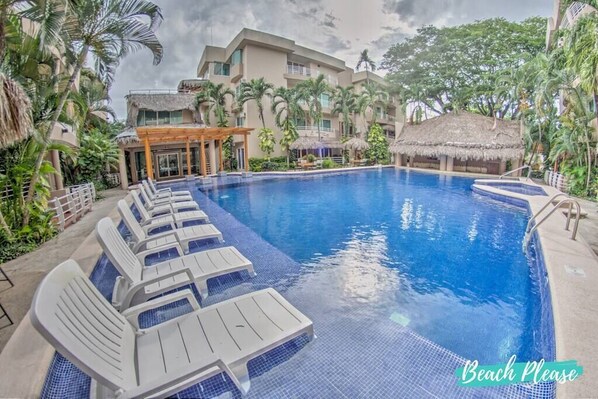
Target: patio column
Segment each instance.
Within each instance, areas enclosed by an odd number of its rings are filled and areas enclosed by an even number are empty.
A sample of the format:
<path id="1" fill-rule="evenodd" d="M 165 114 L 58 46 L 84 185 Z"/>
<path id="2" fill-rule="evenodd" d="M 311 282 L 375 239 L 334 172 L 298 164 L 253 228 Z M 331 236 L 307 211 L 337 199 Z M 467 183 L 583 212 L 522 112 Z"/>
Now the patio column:
<path id="1" fill-rule="evenodd" d="M 145 137 L 145 157 L 147 173 L 147 177 L 151 179 L 153 179 L 154 178 L 153 173 L 153 168 L 151 156 L 151 151 L 150 147 L 149 138 Z"/>
<path id="2" fill-rule="evenodd" d="M 445 155 L 441 155 L 440 157 L 440 161 L 439 170 L 442 171 L 446 171 L 447 169 L 447 156 Z"/>
<path id="3" fill-rule="evenodd" d="M 187 175 L 190 176 L 192 175 L 192 170 L 190 148 L 190 141 L 188 137 L 187 136 L 186 145 L 186 151 L 187 171 Z"/>
<path id="4" fill-rule="evenodd" d="M 249 172 L 248 153 L 248 141 L 247 134 L 245 134 L 244 137 L 244 159 L 245 171 L 248 172 Z"/>
<path id="5" fill-rule="evenodd" d="M 119 146 L 119 171 L 121 186 L 122 189 L 125 190 L 128 188 L 128 179 L 126 169 L 126 161 L 125 152 L 123 148 Z"/>
<path id="6" fill-rule="evenodd" d="M 136 155 L 136 154 L 134 150 L 130 152 L 130 165 L 131 169 L 132 183 L 136 183 L 138 182 L 137 175 Z"/>
<path id="7" fill-rule="evenodd" d="M 50 153 L 51 161 L 52 165 L 56 171 L 55 175 L 54 176 L 55 185 L 54 189 L 57 190 L 61 190 L 64 188 L 61 167 L 60 163 L 59 152 L 56 150 L 51 150 Z"/>
<path id="8" fill-rule="evenodd" d="M 513 170 L 517 169 L 522 166 L 521 165 L 520 159 L 512 159 L 511 162 L 511 170 Z M 512 176 L 519 177 L 521 176 L 521 171 L 517 171 L 512 174 Z"/>
<path id="9" fill-rule="evenodd" d="M 215 140 L 210 140 L 208 149 L 209 149 L 210 170 L 210 174 L 215 174 L 215 172 L 217 168 L 216 156 L 215 145 Z"/>
<path id="10" fill-rule="evenodd" d="M 204 135 L 201 135 L 200 145 L 201 153 L 201 171 L 202 177 L 205 177 L 207 168 L 206 167 L 206 157 L 205 148 Z"/>
<path id="11" fill-rule="evenodd" d="M 218 140 L 219 152 L 219 170 L 217 171 L 221 172 L 224 171 L 223 164 L 223 152 L 222 143 L 222 139 L 220 139 Z"/>
<path id="12" fill-rule="evenodd" d="M 447 157 L 446 166 L 446 171 L 451 172 L 453 172 L 454 168 L 454 158 L 452 157 Z"/>

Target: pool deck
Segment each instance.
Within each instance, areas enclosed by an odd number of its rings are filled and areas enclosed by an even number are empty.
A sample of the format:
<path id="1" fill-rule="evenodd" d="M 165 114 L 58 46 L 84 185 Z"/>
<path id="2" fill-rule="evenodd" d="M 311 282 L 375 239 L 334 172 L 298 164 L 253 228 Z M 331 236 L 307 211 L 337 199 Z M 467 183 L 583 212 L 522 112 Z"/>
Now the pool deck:
<path id="1" fill-rule="evenodd" d="M 564 231 L 566 216 L 561 212 L 554 212 L 556 216 L 552 216 L 539 226 L 537 230 L 543 251 L 550 287 L 555 329 L 555 336 L 558 361 L 575 360 L 584 368 L 584 374 L 578 380 L 557 386 L 557 396 L 561 398 L 589 398 L 596 397 L 598 389 L 598 318 L 598 258 L 582 234 L 578 233 L 576 241 L 571 239 L 571 231 Z M 475 184 L 474 189 L 485 192 L 492 196 L 504 196 L 527 201 L 532 214 L 536 214 L 546 203 L 547 199 L 560 192 L 554 188 L 541 185 L 549 196 L 531 196 L 503 190 L 494 187 Z M 589 231 L 593 230 L 587 226 L 595 221 L 595 209 L 586 209 L 591 218 L 583 229 Z M 541 186 L 527 179 L 520 179 L 527 184 Z M 597 228 L 593 225 L 594 234 Z M 574 222 L 572 219 L 571 230 Z"/>
<path id="2" fill-rule="evenodd" d="M 577 360 L 584 369 L 584 376 L 574 382 L 559 386 L 557 392 L 559 398 L 584 398 L 595 397 L 598 390 L 598 333 L 598 312 L 594 304 L 598 302 L 598 259 L 584 238 L 589 238 L 598 249 L 598 218 L 596 214 L 596 204 L 583 201 L 582 206 L 588 213 L 588 218 L 583 220 L 580 228 L 581 236 L 574 242 L 564 230 L 565 217 L 551 217 L 537 231 L 542 244 L 552 295 L 558 360 Z M 15 329 L 14 336 L 0 355 L 0 397 L 39 397 L 54 351 L 32 327 L 27 316 Z M 102 252 L 96 241 L 93 232 L 87 236 L 80 232 L 68 240 L 63 240 L 60 246 L 72 248 L 63 255 L 78 261 L 86 273 L 90 274 Z M 530 196 L 509 192 L 491 187 L 486 187 L 491 193 L 526 200 L 534 213 L 541 208 L 549 197 Z M 27 263 L 38 266 L 30 271 L 37 273 L 36 281 L 40 281 L 48 270 L 44 265 L 55 265 L 62 261 L 62 257 L 50 260 L 42 248 L 36 258 Z M 106 211 L 94 215 L 94 220 L 107 214 L 115 221 L 119 220 L 115 207 L 106 200 Z M 24 309 L 28 308 L 36 284 L 27 284 L 29 295 L 20 301 Z M 454 173 L 463 176 L 482 178 L 480 174 L 468 174 Z M 11 277 L 16 279 L 19 271 L 8 272 Z M 550 197 L 553 192 L 542 185 Z M 21 258 L 13 262 L 20 264 Z"/>

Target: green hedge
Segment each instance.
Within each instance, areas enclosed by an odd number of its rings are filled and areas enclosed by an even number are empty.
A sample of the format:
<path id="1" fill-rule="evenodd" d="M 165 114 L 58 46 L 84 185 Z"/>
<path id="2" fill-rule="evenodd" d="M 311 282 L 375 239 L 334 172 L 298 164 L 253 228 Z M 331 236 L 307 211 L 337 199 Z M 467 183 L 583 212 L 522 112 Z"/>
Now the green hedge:
<path id="1" fill-rule="evenodd" d="M 265 158 L 249 158 L 249 167 L 252 172 L 271 171 L 283 171 L 288 169 L 287 162 L 287 158 L 283 156 L 284 157 L 271 157 L 269 161 Z"/>

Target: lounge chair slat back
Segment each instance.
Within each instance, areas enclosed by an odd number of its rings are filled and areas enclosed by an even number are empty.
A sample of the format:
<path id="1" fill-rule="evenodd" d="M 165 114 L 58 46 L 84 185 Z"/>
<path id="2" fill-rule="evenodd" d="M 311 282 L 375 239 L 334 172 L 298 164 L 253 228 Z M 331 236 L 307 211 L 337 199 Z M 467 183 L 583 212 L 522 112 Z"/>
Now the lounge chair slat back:
<path id="1" fill-rule="evenodd" d="M 91 283 L 74 260 L 67 260 L 52 270 L 40 284 L 33 299 L 30 315 L 34 327 L 65 357 L 83 371 L 101 384 L 114 390 L 121 388 L 130 389 L 137 385 L 136 370 L 134 362 L 135 334 L 133 328 L 122 315 L 118 313 Z"/>
<path id="2" fill-rule="evenodd" d="M 152 206 L 153 208 L 154 204 L 152 200 L 150 199 L 149 195 L 143 185 L 142 184 L 139 188 L 139 191 L 141 195 L 143 198 L 144 203 L 151 208 Z"/>
<path id="3" fill-rule="evenodd" d="M 135 242 L 137 243 L 145 239 L 146 235 L 126 202 L 125 200 L 119 200 L 117 204 L 118 210 L 121 217 L 126 226 L 132 235 Z"/>
<path id="4" fill-rule="evenodd" d="M 143 266 L 120 234 L 110 218 L 106 217 L 99 221 L 96 227 L 96 236 L 104 252 L 108 258 L 121 275 L 126 278 L 129 282 L 134 283 L 141 281 L 142 277 Z"/>
<path id="5" fill-rule="evenodd" d="M 151 219 L 151 217 L 149 213 L 143 204 L 140 197 L 139 196 L 139 191 L 137 190 L 132 190 L 131 193 L 134 203 L 139 212 L 143 222 L 145 222 Z"/>

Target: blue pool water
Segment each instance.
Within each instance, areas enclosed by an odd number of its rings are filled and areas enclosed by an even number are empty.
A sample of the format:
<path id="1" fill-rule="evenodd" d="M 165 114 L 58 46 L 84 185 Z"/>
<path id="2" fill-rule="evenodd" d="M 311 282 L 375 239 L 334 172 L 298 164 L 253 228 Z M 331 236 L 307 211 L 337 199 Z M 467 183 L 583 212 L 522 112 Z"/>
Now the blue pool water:
<path id="1" fill-rule="evenodd" d="M 472 179 L 468 179 L 391 170 L 296 178 L 218 178 L 213 189 L 199 191 L 193 182 L 172 183 L 173 190 L 188 190 L 224 236 L 225 243 L 191 243 L 191 253 L 231 244 L 252 261 L 258 276 L 251 278 L 245 271 L 208 280 L 209 298 L 200 300 L 202 307 L 271 286 L 313 321 L 317 338 L 309 342 L 302 336 L 248 362 L 251 388 L 246 398 L 501 398 L 554 398 L 554 384 L 481 388 L 459 388 L 454 370 L 463 366 L 467 357 L 487 364 L 505 360 L 514 353 L 522 360 L 542 358 L 554 360 L 554 342 L 549 290 L 539 249 L 533 242 L 529 259 L 521 253 L 521 240 L 526 221 L 525 203 L 497 195 L 483 196 L 471 192 Z M 44 399 L 80 398 L 89 396 L 90 378 L 61 356 L 55 355 L 41 395 Z M 177 398 L 241 398 L 231 380 L 219 374 L 173 396 Z M 100 257 L 90 279 L 109 301 L 117 272 L 105 256 Z M 144 314 L 140 321 L 145 327 L 191 311 L 187 303 L 179 303 Z M 150 258 L 150 265 L 177 254 Z M 126 238 L 127 230 L 121 225 L 119 229 Z"/>
<path id="2" fill-rule="evenodd" d="M 424 174 L 386 169 L 381 171 L 286 179 L 277 179 L 206 190 L 209 197 L 266 240 L 298 262 L 300 267 L 279 278 L 298 277 L 295 284 L 322 296 L 322 304 L 333 318 L 348 314 L 353 318 L 388 318 L 411 329 L 437 344 L 465 358 L 478 360 L 482 363 L 505 362 L 513 353 L 522 361 L 542 358 L 541 345 L 535 342 L 540 326 L 540 298 L 537 285 L 531 277 L 529 261 L 520 249 L 527 220 L 526 210 L 494 202 L 471 192 L 472 179 Z"/>

